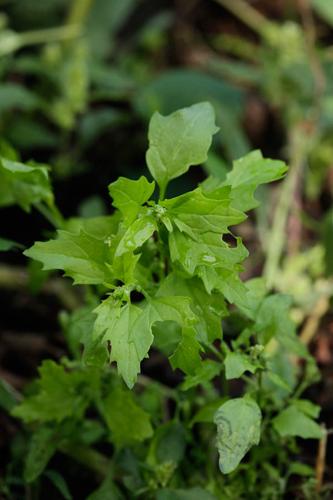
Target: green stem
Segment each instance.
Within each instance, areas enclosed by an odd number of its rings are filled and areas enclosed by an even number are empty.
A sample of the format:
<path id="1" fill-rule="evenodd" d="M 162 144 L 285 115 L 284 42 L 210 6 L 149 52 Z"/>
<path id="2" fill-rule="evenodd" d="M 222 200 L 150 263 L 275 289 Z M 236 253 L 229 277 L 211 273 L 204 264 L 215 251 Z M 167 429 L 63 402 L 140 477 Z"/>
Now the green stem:
<path id="1" fill-rule="evenodd" d="M 260 35 L 264 35 L 271 28 L 272 24 L 269 20 L 246 2 L 243 0 L 215 0 L 215 2 L 219 4 L 233 14 L 245 24 Z"/>
<path id="2" fill-rule="evenodd" d="M 20 47 L 31 45 L 47 43 L 54 42 L 62 40 L 71 39 L 76 37 L 80 34 L 80 30 L 78 26 L 74 25 L 68 25 L 59 27 L 25 32 L 18 34 Z"/>
<path id="3" fill-rule="evenodd" d="M 163 201 L 164 200 L 167 187 L 167 184 L 163 185 L 161 185 L 160 188 L 160 192 L 159 201 Z"/>
<path id="4" fill-rule="evenodd" d="M 227 52 L 232 55 L 242 59 L 247 60 L 251 62 L 258 62 L 258 50 L 257 46 L 253 43 L 248 41 L 241 37 L 226 33 L 219 36 L 215 42 L 215 46 L 219 49 L 223 49 L 223 51 Z"/>
<path id="5" fill-rule="evenodd" d="M 64 220 L 60 212 L 57 208 L 56 206 L 50 207 L 48 207 L 39 202 L 34 204 L 35 208 L 57 229 L 63 228 L 64 224 Z"/>
<path id="6" fill-rule="evenodd" d="M 223 363 L 224 363 L 225 359 L 223 355 L 214 345 L 210 344 L 206 343 L 208 344 L 205 344 L 205 347 L 213 353 L 218 359 L 220 361 Z"/>
<path id="7" fill-rule="evenodd" d="M 8 48 L 0 52 L 1 56 L 14 51 L 26 46 L 70 40 L 77 38 L 81 34 L 83 25 L 92 5 L 94 0 L 76 0 L 69 12 L 65 26 L 30 31 L 19 33 L 13 33 L 14 41 Z"/>
<path id="8" fill-rule="evenodd" d="M 76 25 L 82 27 L 87 17 L 94 2 L 94 0 L 75 0 L 69 12 L 66 23 L 68 25 Z"/>
<path id="9" fill-rule="evenodd" d="M 60 450 L 67 455 L 71 457 L 78 462 L 90 469 L 94 471 L 102 478 L 106 477 L 110 469 L 110 464 L 108 459 L 102 454 L 93 449 L 80 445 L 65 445 L 60 446 Z"/>
<path id="10" fill-rule="evenodd" d="M 166 397 L 171 399 L 178 400 L 178 395 L 177 391 L 161 383 L 151 379 L 148 377 L 144 375 L 140 374 L 138 377 L 137 383 L 143 387 L 148 387 L 152 385 L 153 384 L 158 387 L 161 394 Z"/>
<path id="11" fill-rule="evenodd" d="M 260 370 L 257 377 L 258 386 L 257 397 L 257 402 L 260 408 L 261 404 L 262 386 L 262 382 L 263 380 L 262 378 L 263 372 L 264 371 Z"/>
<path id="12" fill-rule="evenodd" d="M 291 206 L 293 202 L 293 196 L 301 168 L 302 168 L 306 154 L 306 138 L 302 132 L 297 128 L 291 133 L 290 144 L 290 152 L 291 162 L 289 172 L 283 182 L 282 187 L 273 220 L 272 229 L 269 235 L 266 259 L 263 273 L 267 284 L 268 289 L 272 288 L 276 283 L 276 279 L 279 269 L 280 260 L 285 246 L 286 239 L 286 227 Z"/>

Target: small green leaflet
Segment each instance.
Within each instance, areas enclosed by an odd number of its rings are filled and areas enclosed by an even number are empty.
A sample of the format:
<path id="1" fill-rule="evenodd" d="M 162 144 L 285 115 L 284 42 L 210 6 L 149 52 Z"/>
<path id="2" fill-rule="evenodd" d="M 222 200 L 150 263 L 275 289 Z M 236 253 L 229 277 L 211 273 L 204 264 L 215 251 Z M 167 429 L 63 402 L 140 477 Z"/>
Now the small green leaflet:
<path id="1" fill-rule="evenodd" d="M 116 181 L 109 185 L 109 192 L 112 199 L 113 206 L 119 209 L 123 216 L 126 223 L 130 223 L 134 221 L 140 211 L 142 205 L 148 201 L 153 193 L 155 188 L 155 183 L 153 182 L 149 183 L 145 176 L 141 176 L 138 180 L 131 180 L 120 176 Z"/>
<path id="2" fill-rule="evenodd" d="M 214 421 L 217 426 L 217 446 L 219 454 L 219 465 L 222 473 L 227 474 L 236 469 L 242 459 L 251 447 L 258 444 L 260 440 L 261 412 L 259 407 L 255 401 L 247 397 L 229 400 L 219 408 L 215 414 Z"/>
<path id="3" fill-rule="evenodd" d="M 169 181 L 181 175 L 187 171 L 191 165 L 196 165 L 201 164 L 206 160 L 208 151 L 212 141 L 212 137 L 218 130 L 214 122 L 215 119 L 213 107 L 208 103 L 200 103 L 177 111 L 168 116 L 163 116 L 157 112 L 152 116 L 149 126 L 148 139 L 149 137 L 149 148 L 146 155 L 147 164 L 152 175 L 159 185 L 161 192 L 163 193 Z"/>
<path id="4" fill-rule="evenodd" d="M 149 415 L 139 406 L 136 403 L 132 392 L 121 388 L 118 386 L 111 389 L 106 398 L 102 403 L 103 415 L 108 426 L 112 433 L 112 439 L 115 444 L 120 447 L 126 445 L 131 444 L 136 441 L 141 441 L 152 436 L 153 432 Z"/>
<path id="5" fill-rule="evenodd" d="M 285 409 L 274 418 L 272 423 L 274 428 L 282 437 L 289 436 L 294 436 L 306 439 L 312 438 L 315 439 L 321 439 L 323 432 L 319 424 L 315 422 L 312 418 L 317 416 L 317 412 L 308 416 L 307 411 L 307 405 L 302 404 L 297 404 L 297 401 Z M 312 412 L 313 408 L 309 411 Z M 303 410 L 305 405 L 305 411 Z"/>
<path id="6" fill-rule="evenodd" d="M 40 165 L 34 163 L 30 164 L 25 164 L 0 157 L 0 207 L 17 203 L 23 210 L 29 212 L 32 204 L 42 202 L 49 206 L 53 206 L 54 200 L 48 172 L 48 166 Z"/>
<path id="7" fill-rule="evenodd" d="M 123 306 L 114 300 L 112 296 L 101 303 L 95 311 L 97 315 L 94 330 L 94 338 L 104 342 L 109 341 L 111 345 L 111 352 L 110 361 L 116 361 L 119 373 L 123 378 L 129 388 L 132 388 L 136 381 L 137 375 L 140 371 L 140 363 L 147 356 L 153 341 L 152 328 L 155 322 L 170 321 L 175 321 L 185 328 L 196 322 L 196 318 L 190 306 L 190 299 L 186 297 L 160 297 L 144 301 L 140 307 L 130 303 Z M 174 354 L 173 362 L 175 367 L 183 363 L 185 369 L 192 367 L 194 358 L 196 362 L 200 361 L 199 355 L 200 345 L 186 329 Z"/>
<path id="8" fill-rule="evenodd" d="M 228 380 L 236 378 L 240 378 L 244 372 L 249 371 L 254 374 L 258 367 L 258 363 L 252 362 L 249 356 L 241 353 L 233 352 L 229 352 L 225 359 L 225 371 L 226 379 Z"/>

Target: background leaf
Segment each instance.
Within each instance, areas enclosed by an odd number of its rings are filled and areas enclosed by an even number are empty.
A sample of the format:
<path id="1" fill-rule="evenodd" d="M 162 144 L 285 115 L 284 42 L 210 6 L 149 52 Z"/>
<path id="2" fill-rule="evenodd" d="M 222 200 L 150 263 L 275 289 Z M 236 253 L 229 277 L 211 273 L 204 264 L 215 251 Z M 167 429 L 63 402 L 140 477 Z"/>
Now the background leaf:
<path id="1" fill-rule="evenodd" d="M 48 427 L 42 427 L 33 434 L 30 441 L 28 453 L 26 459 L 24 472 L 25 480 L 29 483 L 35 481 L 38 477 L 42 473 L 53 454 L 55 453 L 57 444 L 56 434 L 56 430 Z"/>
<path id="2" fill-rule="evenodd" d="M 48 169 L 45 165 L 31 164 L 25 164 L 0 157 L 0 207 L 16 203 L 26 211 L 30 211 L 32 204 L 41 202 L 45 202 L 48 206 L 52 206 L 54 201 L 53 192 L 50 183 Z"/>
<path id="3" fill-rule="evenodd" d="M 306 439 L 310 438 L 319 439 L 322 437 L 323 432 L 319 424 L 316 423 L 312 418 L 308 416 L 298 407 L 293 404 L 284 410 L 277 416 L 273 419 L 273 425 L 275 429 L 282 437 L 289 436 L 297 436 Z"/>
<path id="4" fill-rule="evenodd" d="M 321 16 L 326 22 L 332 26 L 333 26 L 333 7 L 332 3 L 326 0 L 311 0 L 312 7 L 313 7 L 317 14 Z"/>

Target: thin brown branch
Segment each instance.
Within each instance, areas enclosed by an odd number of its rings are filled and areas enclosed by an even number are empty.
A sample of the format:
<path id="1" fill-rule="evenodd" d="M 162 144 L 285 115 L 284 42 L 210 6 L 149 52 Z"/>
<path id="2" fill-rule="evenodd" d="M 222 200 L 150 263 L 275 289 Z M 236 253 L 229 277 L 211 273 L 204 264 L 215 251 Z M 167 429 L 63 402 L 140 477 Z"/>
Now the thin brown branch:
<path id="1" fill-rule="evenodd" d="M 316 490 L 319 494 L 322 488 L 324 475 L 325 471 L 326 456 L 327 444 L 327 431 L 324 425 L 322 425 L 323 435 L 319 442 L 318 446 L 318 450 L 316 464 Z"/>

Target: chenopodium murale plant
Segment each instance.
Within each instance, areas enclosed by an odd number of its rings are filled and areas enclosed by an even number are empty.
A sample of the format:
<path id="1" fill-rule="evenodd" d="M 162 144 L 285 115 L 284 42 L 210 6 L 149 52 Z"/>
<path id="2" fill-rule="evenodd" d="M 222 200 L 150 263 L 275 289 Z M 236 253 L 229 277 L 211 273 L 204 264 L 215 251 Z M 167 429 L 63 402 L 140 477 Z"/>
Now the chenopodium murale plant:
<path id="1" fill-rule="evenodd" d="M 96 285 L 104 298 L 94 310 L 95 318 L 91 331 L 82 338 L 84 367 L 101 367 L 110 362 L 116 363 L 118 373 L 130 390 L 136 383 L 142 362 L 154 347 L 166 355 L 173 369 L 179 369 L 185 377 L 180 389 L 185 391 L 220 377 L 229 380 L 251 373 L 259 385 L 249 386 L 244 397 L 227 398 L 215 408 L 212 418 L 217 427 L 217 445 L 220 457 L 220 469 L 224 474 L 233 471 L 250 448 L 260 441 L 262 414 L 259 394 L 266 388 L 275 402 L 275 415 L 269 423 L 280 436 L 321 437 L 321 429 L 313 419 L 318 416 L 318 407 L 299 398 L 300 392 L 293 370 L 282 370 L 283 363 L 292 364 L 289 356 L 304 358 L 310 367 L 303 376 L 303 389 L 316 376 L 313 361 L 297 337 L 294 326 L 288 316 L 290 299 L 283 295 L 267 295 L 263 281 L 257 278 L 244 283 L 241 279 L 242 263 L 249 254 L 240 237 L 234 237 L 229 229 L 247 219 L 246 213 L 259 205 L 253 194 L 259 185 L 280 179 L 287 169 L 283 161 L 264 159 L 259 151 L 254 151 L 236 161 L 224 180 L 209 178 L 192 191 L 170 198 L 165 197 L 168 183 L 188 171 L 189 167 L 204 163 L 214 135 L 217 131 L 213 107 L 208 103 L 200 103 L 165 116 L 155 112 L 149 124 L 149 147 L 146 158 L 152 181 L 143 176 L 136 180 L 121 177 L 108 186 L 115 212 L 111 215 L 66 221 L 55 239 L 34 244 L 24 255 L 42 262 L 45 270 L 60 269 L 78 285 Z M 222 338 L 222 319 L 228 316 L 230 307 L 244 318 L 246 325 L 229 343 Z M 132 415 L 141 430 L 136 438 L 140 440 L 151 435 L 151 428 L 137 409 Z M 14 410 L 14 414 L 29 421 L 29 398 Z M 157 187 L 159 195 L 152 199 Z"/>

